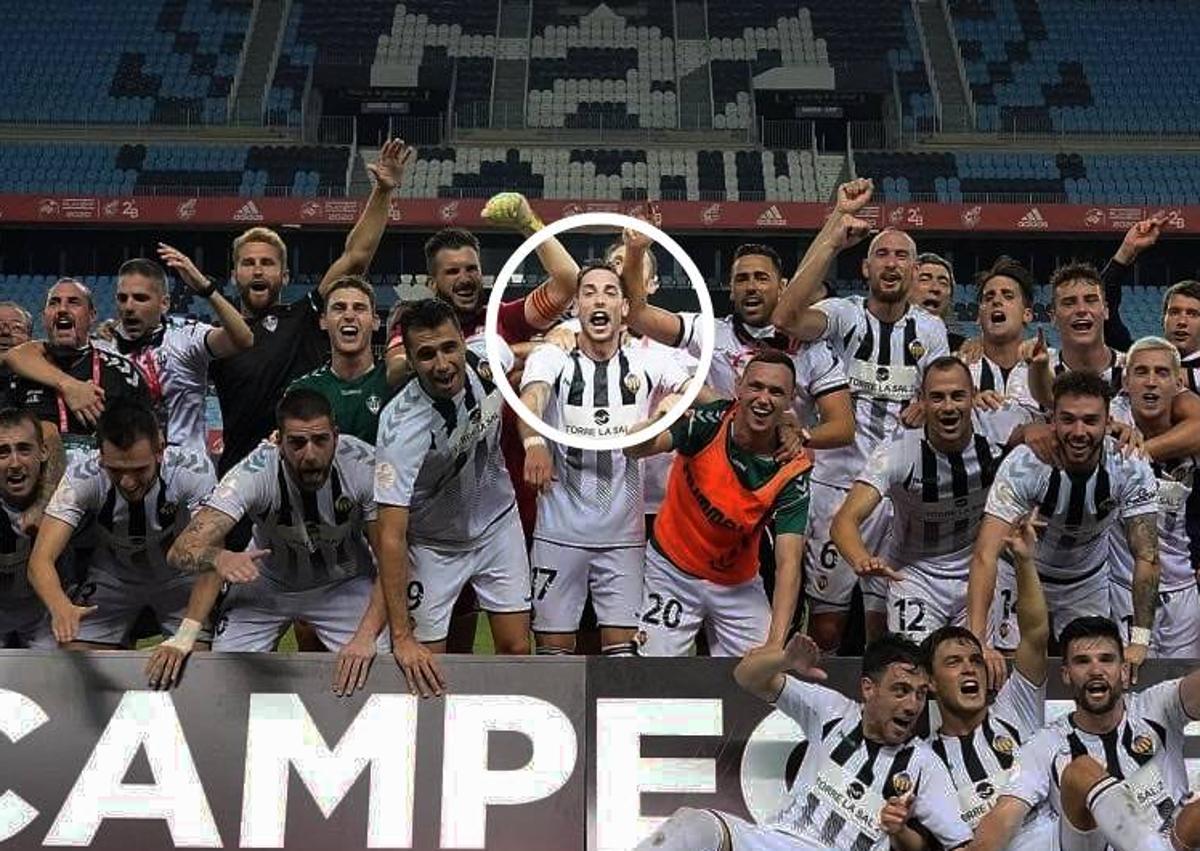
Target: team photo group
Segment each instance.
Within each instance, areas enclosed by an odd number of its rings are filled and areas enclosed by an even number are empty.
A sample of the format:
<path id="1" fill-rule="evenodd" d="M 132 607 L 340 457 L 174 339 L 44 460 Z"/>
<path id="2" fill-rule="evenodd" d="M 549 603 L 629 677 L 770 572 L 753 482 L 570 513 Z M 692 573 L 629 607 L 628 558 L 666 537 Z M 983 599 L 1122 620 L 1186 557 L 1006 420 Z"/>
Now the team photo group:
<path id="1" fill-rule="evenodd" d="M 1200 848 L 1200 804 L 1190 803 L 1183 728 L 1200 717 L 1200 674 L 1138 684 L 1146 659 L 1200 660 L 1200 498 L 1192 491 L 1200 443 L 1200 280 L 1173 282 L 1161 306 L 1162 334 L 1132 339 L 1117 308 L 1137 260 L 1160 242 L 1165 218 L 1135 222 L 1104 267 L 1068 262 L 1043 282 L 1005 255 L 971 281 L 955 281 L 953 265 L 896 228 L 872 229 L 870 178 L 842 183 L 821 231 L 801 238 L 796 269 L 748 233 L 726 270 L 731 312 L 723 317 L 668 309 L 659 295 L 658 209 L 645 205 L 646 226 L 613 231 L 603 257 L 574 257 L 557 236 L 537 241 L 541 280 L 527 295 L 506 297 L 490 325 L 479 241 L 469 230 L 442 229 L 424 243 L 428 297 L 402 301 L 384 318 L 369 274 L 413 148 L 393 139 L 370 168 L 374 188 L 339 257 L 305 297 L 283 304 L 289 271 L 287 243 L 267 226 L 247 229 L 230 246 L 231 269 L 206 270 L 168 243 L 117 268 L 115 319 L 101 322 L 89 287 L 64 277 L 47 290 L 41 324 L 15 302 L 0 303 L 0 647 L 53 651 L 145 650 L 147 687 L 187 689 L 187 659 L 204 652 L 328 651 L 332 692 L 353 695 L 389 653 L 413 694 L 431 698 L 455 690 L 438 657 L 486 646 L 504 656 L 595 654 L 616 657 L 734 656 L 737 685 L 794 719 L 808 741 L 785 809 L 761 825 L 715 810 L 682 808 L 644 840 L 641 849 L 1038 849 L 1143 851 Z M 483 208 L 488 224 L 530 238 L 545 226 L 522 195 L 502 192 Z M 823 657 L 862 656 L 856 700 L 824 685 Z M 839 293 L 830 272 L 840 257 L 860 259 L 865 295 Z M 956 335 L 945 323 L 955 299 L 977 305 L 977 337 Z M 1075 706 L 1059 719 L 1046 718 L 1047 676 L 1060 677 Z M 1034 288 L 1048 284 L 1055 343 L 1034 326 Z M 216 324 L 178 317 L 171 308 L 180 293 L 209 304 Z M 214 390 L 221 412 L 221 451 L 211 453 L 205 399 Z M 586 446 L 642 431 L 648 436 L 621 450 Z M 545 438 L 536 421 L 578 438 L 570 446 Z M 528 416 L 505 403 L 498 381 L 511 385 Z"/>

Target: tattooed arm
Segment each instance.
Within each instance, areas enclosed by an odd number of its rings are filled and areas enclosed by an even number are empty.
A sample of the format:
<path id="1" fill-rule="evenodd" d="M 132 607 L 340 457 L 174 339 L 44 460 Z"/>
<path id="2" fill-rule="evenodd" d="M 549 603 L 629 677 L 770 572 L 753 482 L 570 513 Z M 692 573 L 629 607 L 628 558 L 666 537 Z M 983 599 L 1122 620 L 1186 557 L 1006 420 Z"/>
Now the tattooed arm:
<path id="1" fill-rule="evenodd" d="M 237 583 L 254 581 L 258 575 L 257 561 L 271 554 L 269 550 L 250 549 L 244 552 L 231 552 L 223 548 L 224 538 L 236 523 L 236 519 L 214 508 L 204 507 L 196 514 L 173 544 L 167 556 L 168 563 L 174 568 L 186 573 L 202 573 L 215 570 L 226 581 Z"/>
<path id="2" fill-rule="evenodd" d="M 1157 513 L 1136 515 L 1124 522 L 1125 532 L 1134 560 L 1132 600 L 1133 604 L 1133 629 L 1147 631 L 1135 637 L 1132 631 L 1125 659 L 1130 662 L 1136 680 L 1136 671 L 1146 654 L 1149 632 L 1153 626 L 1160 574 L 1159 551 L 1157 528 Z"/>

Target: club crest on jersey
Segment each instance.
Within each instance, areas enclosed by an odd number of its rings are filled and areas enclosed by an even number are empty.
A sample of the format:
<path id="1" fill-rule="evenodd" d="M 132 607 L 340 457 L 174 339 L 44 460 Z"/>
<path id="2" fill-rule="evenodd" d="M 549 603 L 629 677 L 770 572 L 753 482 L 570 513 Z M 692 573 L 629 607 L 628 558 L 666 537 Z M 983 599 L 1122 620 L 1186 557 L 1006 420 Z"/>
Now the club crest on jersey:
<path id="1" fill-rule="evenodd" d="M 609 421 L 609 414 L 606 409 L 600 408 L 595 411 L 594 416 L 594 420 L 597 425 L 606 425 Z"/>
<path id="2" fill-rule="evenodd" d="M 848 786 L 846 790 L 847 796 L 853 800 L 859 800 L 865 795 L 865 789 L 861 782 L 854 780 Z"/>
<path id="3" fill-rule="evenodd" d="M 262 324 L 263 328 L 269 332 L 274 332 L 278 326 L 278 318 L 272 314 L 263 319 Z"/>
<path id="4" fill-rule="evenodd" d="M 491 368 L 487 361 L 481 359 L 477 365 L 476 370 L 480 378 L 485 381 L 491 381 L 493 376 Z"/>
<path id="5" fill-rule="evenodd" d="M 918 340 L 914 340 L 908 344 L 908 352 L 914 359 L 919 360 L 926 354 L 926 347 Z"/>
<path id="6" fill-rule="evenodd" d="M 1135 754 L 1144 755 L 1152 753 L 1154 749 L 1154 744 L 1152 739 L 1148 736 L 1143 734 L 1135 737 L 1131 745 L 1131 749 Z"/>
<path id="7" fill-rule="evenodd" d="M 165 502 L 158 511 L 158 521 L 160 526 L 165 529 L 174 523 L 178 510 L 178 504 L 171 502 Z"/>
<path id="8" fill-rule="evenodd" d="M 902 795 L 910 791 L 914 788 L 914 783 L 911 775 L 906 772 L 901 772 L 892 777 L 892 786 L 897 795 Z"/>
<path id="9" fill-rule="evenodd" d="M 337 500 L 335 504 L 335 511 L 342 514 L 347 514 L 353 509 L 353 504 L 351 500 L 348 496 L 342 495 Z"/>
<path id="10" fill-rule="evenodd" d="M 989 780 L 979 781 L 975 788 L 976 793 L 980 799 L 985 801 L 994 796 L 996 790 L 994 785 Z"/>
<path id="11" fill-rule="evenodd" d="M 379 413 L 382 404 L 379 396 L 373 394 L 368 396 L 365 403 L 368 410 L 372 415 L 376 415 Z"/>
<path id="12" fill-rule="evenodd" d="M 622 382 L 625 389 L 630 393 L 635 393 L 640 389 L 641 385 L 640 377 L 637 374 L 631 373 L 626 375 Z"/>
<path id="13" fill-rule="evenodd" d="M 1013 753 L 1015 749 L 1016 743 L 1011 737 L 1004 735 L 997 735 L 992 743 L 992 747 L 995 752 L 1002 754 L 1009 755 Z"/>
<path id="14" fill-rule="evenodd" d="M 880 382 L 887 382 L 890 377 L 890 370 L 886 367 L 877 367 L 876 372 L 876 380 Z"/>

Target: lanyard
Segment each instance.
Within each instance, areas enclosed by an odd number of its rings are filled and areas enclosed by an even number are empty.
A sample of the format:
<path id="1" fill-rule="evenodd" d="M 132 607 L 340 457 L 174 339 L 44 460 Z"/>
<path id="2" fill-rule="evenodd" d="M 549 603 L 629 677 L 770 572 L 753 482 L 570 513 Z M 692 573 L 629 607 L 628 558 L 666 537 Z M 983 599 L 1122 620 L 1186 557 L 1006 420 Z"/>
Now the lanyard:
<path id="1" fill-rule="evenodd" d="M 59 432 L 64 435 L 69 433 L 69 413 L 63 397 L 60 392 L 56 397 L 59 419 Z M 98 352 L 92 347 L 91 354 L 91 380 L 97 387 L 101 387 L 101 370 Z"/>
<path id="2" fill-rule="evenodd" d="M 147 385 L 148 393 L 152 401 L 156 403 L 162 399 L 162 383 L 157 364 L 156 350 L 154 346 L 147 346 L 134 354 L 130 355 L 130 358 L 141 373 Z"/>

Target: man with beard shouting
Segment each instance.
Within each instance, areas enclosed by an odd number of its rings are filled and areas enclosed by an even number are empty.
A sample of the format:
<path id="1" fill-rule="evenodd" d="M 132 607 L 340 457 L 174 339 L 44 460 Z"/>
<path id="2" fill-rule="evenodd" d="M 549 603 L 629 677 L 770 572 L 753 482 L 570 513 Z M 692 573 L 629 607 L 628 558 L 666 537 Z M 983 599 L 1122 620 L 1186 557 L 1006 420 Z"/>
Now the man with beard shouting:
<path id="1" fill-rule="evenodd" d="M 1184 728 L 1200 715 L 1200 672 L 1162 682 L 1137 693 L 1126 693 L 1130 674 L 1118 626 L 1107 618 L 1091 616 L 1073 620 L 1062 629 L 1062 681 L 1072 692 L 1075 710 L 1048 726 L 1023 745 L 1018 755 L 1020 769 L 1002 790 L 995 805 L 979 825 L 970 851 L 995 851 L 1022 842 L 1031 822 L 1058 817 L 1057 846 L 1064 851 L 1177 851 L 1191 847 L 1200 811 L 1194 804 L 1179 810 L 1189 788 L 1183 755 Z"/>

